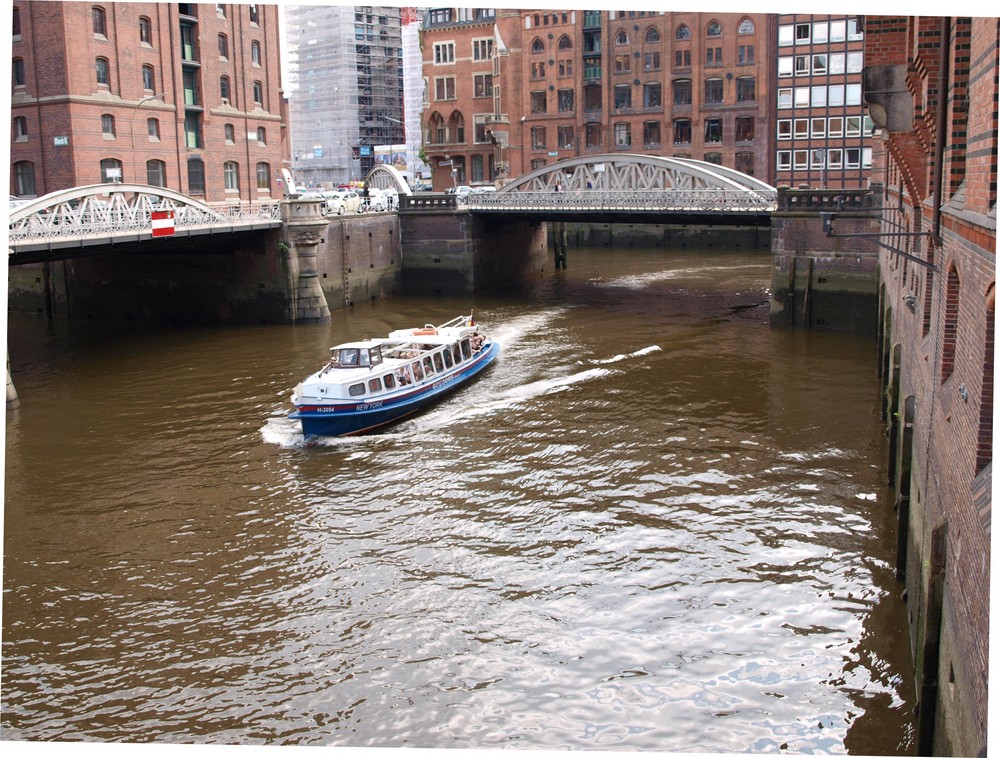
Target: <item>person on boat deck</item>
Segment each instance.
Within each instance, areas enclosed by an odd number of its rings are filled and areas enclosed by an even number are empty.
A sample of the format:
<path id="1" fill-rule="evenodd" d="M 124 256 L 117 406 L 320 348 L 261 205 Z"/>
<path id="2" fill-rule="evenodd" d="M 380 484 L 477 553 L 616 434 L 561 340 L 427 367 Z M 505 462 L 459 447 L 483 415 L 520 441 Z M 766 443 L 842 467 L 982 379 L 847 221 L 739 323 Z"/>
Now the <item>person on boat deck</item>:
<path id="1" fill-rule="evenodd" d="M 398 381 L 400 385 L 407 385 L 411 383 L 411 381 L 409 376 L 405 369 L 400 369 L 398 372 Z"/>
<path id="2" fill-rule="evenodd" d="M 477 332 L 472 335 L 471 340 L 471 346 L 474 351 L 478 351 L 482 346 L 484 341 L 484 337 Z"/>
<path id="3" fill-rule="evenodd" d="M 423 370 L 419 362 L 413 363 L 413 370 L 414 376 L 416 381 L 421 381 L 423 378 Z"/>

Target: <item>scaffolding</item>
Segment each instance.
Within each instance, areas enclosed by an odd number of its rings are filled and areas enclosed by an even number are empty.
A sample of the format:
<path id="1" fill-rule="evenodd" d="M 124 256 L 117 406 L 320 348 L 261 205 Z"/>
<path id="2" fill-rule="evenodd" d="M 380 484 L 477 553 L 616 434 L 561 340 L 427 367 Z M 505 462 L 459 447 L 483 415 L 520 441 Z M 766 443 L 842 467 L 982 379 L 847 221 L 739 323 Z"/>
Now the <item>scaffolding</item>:
<path id="1" fill-rule="evenodd" d="M 289 111 L 293 173 L 303 186 L 330 187 L 362 180 L 377 163 L 386 160 L 387 148 L 406 145 L 404 118 L 403 54 L 400 7 L 291 5 L 284 8 L 289 60 Z"/>

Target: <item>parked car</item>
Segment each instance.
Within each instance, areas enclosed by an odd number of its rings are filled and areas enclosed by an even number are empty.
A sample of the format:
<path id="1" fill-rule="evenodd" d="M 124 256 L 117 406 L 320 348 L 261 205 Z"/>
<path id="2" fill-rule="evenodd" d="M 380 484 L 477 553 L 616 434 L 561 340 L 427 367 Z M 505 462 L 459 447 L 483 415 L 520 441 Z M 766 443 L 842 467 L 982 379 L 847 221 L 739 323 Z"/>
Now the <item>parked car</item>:
<path id="1" fill-rule="evenodd" d="M 361 202 L 360 196 L 353 190 L 348 189 L 346 190 L 331 190 L 323 193 L 325 200 L 325 213 L 328 215 L 343 215 L 347 213 L 352 213 L 357 211 Z"/>
<path id="2" fill-rule="evenodd" d="M 491 185 L 483 185 L 481 186 L 476 186 L 471 189 L 471 194 L 477 194 L 492 193 L 497 191 L 495 186 Z"/>
<path id="3" fill-rule="evenodd" d="M 370 211 L 375 212 L 385 212 L 389 207 L 389 198 L 385 190 L 374 188 L 369 188 L 362 192 L 362 198 L 361 205 L 358 210 L 362 212 Z M 368 192 L 365 198 L 364 191 Z"/>

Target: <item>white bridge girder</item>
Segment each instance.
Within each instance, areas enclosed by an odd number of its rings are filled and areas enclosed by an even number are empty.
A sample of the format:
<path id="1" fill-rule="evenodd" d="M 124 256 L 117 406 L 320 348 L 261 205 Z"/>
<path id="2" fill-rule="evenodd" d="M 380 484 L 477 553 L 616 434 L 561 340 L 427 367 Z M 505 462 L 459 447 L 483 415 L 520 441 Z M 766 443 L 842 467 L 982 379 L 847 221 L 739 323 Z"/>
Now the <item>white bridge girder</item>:
<path id="1" fill-rule="evenodd" d="M 208 233 L 260 226 L 273 226 L 280 223 L 280 207 L 278 202 L 268 202 L 249 205 L 227 205 L 215 207 L 171 189 L 139 184 L 107 183 L 60 190 L 26 202 L 11 209 L 9 216 L 9 244 L 14 249 L 20 244 L 49 242 L 55 244 L 74 242 L 83 243 L 141 237 L 151 232 L 151 215 L 153 211 L 172 211 L 175 230 L 203 230 Z"/>
<path id="2" fill-rule="evenodd" d="M 561 191 L 572 190 L 626 191 L 711 189 L 736 191 L 774 193 L 775 188 L 753 177 L 722 166 L 692 159 L 616 153 L 565 159 L 529 172 L 503 187 L 501 193 L 551 191 L 558 185 Z"/>

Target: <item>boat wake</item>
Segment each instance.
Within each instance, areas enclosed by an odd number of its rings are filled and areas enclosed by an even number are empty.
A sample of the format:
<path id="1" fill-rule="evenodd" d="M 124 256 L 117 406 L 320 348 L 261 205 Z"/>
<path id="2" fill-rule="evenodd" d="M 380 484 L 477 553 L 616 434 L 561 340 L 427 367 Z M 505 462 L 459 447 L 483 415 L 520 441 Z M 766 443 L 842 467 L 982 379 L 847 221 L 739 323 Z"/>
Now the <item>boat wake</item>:
<path id="1" fill-rule="evenodd" d="M 606 359 L 593 359 L 591 362 L 597 365 L 603 365 L 617 363 L 632 358 L 644 356 L 662 350 L 658 345 L 652 345 L 627 354 L 619 354 Z"/>

